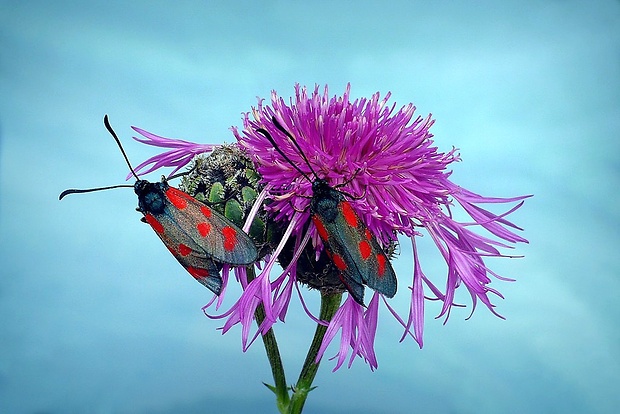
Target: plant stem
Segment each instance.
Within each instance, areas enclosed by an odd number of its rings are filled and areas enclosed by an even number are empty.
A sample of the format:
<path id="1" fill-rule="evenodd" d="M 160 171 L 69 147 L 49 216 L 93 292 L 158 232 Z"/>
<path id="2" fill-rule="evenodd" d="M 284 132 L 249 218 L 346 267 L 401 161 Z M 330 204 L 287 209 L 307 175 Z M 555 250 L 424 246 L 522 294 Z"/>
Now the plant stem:
<path id="1" fill-rule="evenodd" d="M 309 392 L 312 390 L 312 383 L 317 373 L 320 362 L 315 362 L 327 328 L 328 327 L 318 323 L 313 340 L 307 355 L 297 383 L 293 389 L 293 393 L 288 411 L 291 414 L 297 414 L 301 413 Z M 339 309 L 342 296 L 342 293 L 326 293 L 321 292 L 321 299 L 320 320 L 328 322 L 332 319 L 338 309 Z"/>
<path id="2" fill-rule="evenodd" d="M 264 335 L 261 335 L 271 369 L 275 385 L 272 386 L 264 384 L 276 394 L 277 405 L 278 409 L 281 413 L 286 413 L 289 405 L 290 399 L 283 366 L 278 347 L 276 338 L 273 329 L 269 329 Z M 255 318 L 259 328 L 266 317 L 263 305 L 260 303 L 255 312 Z M 253 266 L 247 266 L 247 277 L 249 282 L 255 278 L 255 270 Z"/>

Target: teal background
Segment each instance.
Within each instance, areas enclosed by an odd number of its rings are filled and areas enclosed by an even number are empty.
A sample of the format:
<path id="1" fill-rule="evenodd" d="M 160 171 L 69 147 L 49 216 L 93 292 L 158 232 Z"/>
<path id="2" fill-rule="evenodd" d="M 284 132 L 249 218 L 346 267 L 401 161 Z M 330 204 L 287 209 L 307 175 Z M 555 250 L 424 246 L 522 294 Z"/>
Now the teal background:
<path id="1" fill-rule="evenodd" d="M 223 336 L 216 329 L 222 322 L 207 320 L 200 310 L 211 295 L 188 276 L 134 211 L 137 199 L 130 189 L 56 199 L 61 190 L 122 183 L 128 170 L 101 120 L 107 112 L 134 165 L 157 152 L 130 139 L 132 124 L 161 135 L 208 143 L 232 142 L 231 125 L 241 126 L 241 115 L 274 88 L 284 97 L 292 96 L 294 83 L 330 85 L 330 95 L 341 94 L 349 81 L 354 99 L 389 90 L 398 107 L 414 102 L 421 116 L 433 113 L 435 142 L 444 152 L 458 146 L 464 162 L 453 165 L 452 181 L 488 197 L 536 194 L 513 217 L 531 243 L 515 250 L 526 258 L 489 260 L 492 269 L 518 282 L 492 282 L 507 298 L 494 300 L 507 321 L 495 317 L 481 305 L 469 321 L 470 303 L 466 290 L 456 298 L 469 307 L 454 310 L 447 325 L 436 319 L 440 304 L 427 303 L 425 345 L 421 351 L 411 339 L 399 344 L 401 330 L 383 306 L 376 345 L 380 368 L 373 373 L 360 361 L 333 374 L 334 361 L 324 360 L 307 404 L 308 413 L 613 413 L 620 404 L 619 263 L 620 1 L 437 1 L 339 1 L 70 2 L 0 1 L 0 413 L 199 413 L 276 412 L 273 398 L 260 381 L 272 382 L 261 343 L 242 354 L 238 327 Z M 276 327 L 290 384 L 295 381 L 314 329 L 295 298 L 286 323 Z M 406 316 L 412 262 L 409 242 L 404 242 L 396 266 L 402 291 L 390 302 Z M 442 287 L 446 268 L 426 236 L 421 242 L 422 269 Z M 316 293 L 303 291 L 316 313 Z"/>

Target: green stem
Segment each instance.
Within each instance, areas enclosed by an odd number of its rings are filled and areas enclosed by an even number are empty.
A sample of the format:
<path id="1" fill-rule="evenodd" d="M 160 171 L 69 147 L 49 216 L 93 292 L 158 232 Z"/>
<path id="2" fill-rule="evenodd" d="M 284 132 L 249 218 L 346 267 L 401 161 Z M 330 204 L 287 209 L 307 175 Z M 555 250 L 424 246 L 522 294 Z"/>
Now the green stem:
<path id="1" fill-rule="evenodd" d="M 261 336 L 271 368 L 275 386 L 265 385 L 275 393 L 276 397 L 278 410 L 282 413 L 286 413 L 287 408 L 289 404 L 290 399 L 283 366 L 278 347 L 276 338 L 273 329 L 269 329 L 265 334 Z M 262 304 L 257 307 L 255 314 L 255 318 L 259 328 L 266 317 L 263 305 Z M 248 266 L 247 270 L 248 283 L 255 278 L 255 271 L 253 266 Z"/>
<path id="2" fill-rule="evenodd" d="M 288 410 L 288 414 L 299 414 L 301 413 L 309 392 L 313 389 L 312 384 L 318 370 L 320 362 L 315 362 L 327 328 L 328 327 L 318 323 L 313 340 L 309 350 L 297 383 L 293 389 L 293 393 Z M 321 299 L 320 320 L 328 322 L 332 319 L 338 309 L 339 309 L 342 296 L 342 293 L 321 293 Z"/>

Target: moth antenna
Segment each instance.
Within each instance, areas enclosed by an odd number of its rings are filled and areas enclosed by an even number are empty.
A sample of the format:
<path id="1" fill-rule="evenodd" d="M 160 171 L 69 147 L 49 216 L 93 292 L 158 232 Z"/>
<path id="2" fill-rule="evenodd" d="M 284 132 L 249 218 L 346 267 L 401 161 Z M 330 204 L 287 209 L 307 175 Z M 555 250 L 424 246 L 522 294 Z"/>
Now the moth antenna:
<path id="1" fill-rule="evenodd" d="M 62 192 L 59 197 L 59 200 L 61 200 L 66 196 L 70 194 L 82 193 L 86 193 L 91 192 L 104 190 L 125 187 L 132 188 L 135 186 L 131 185 L 127 185 L 123 184 L 125 185 L 118 185 L 103 187 L 88 189 L 68 189 Z"/>
<path id="2" fill-rule="evenodd" d="M 104 117 L 104 124 L 109 133 L 112 135 L 118 146 L 133 176 L 138 180 L 140 179 L 132 167 L 126 154 L 118 137 L 112 128 L 109 122 L 107 113 Z M 59 197 L 59 200 L 61 200 L 66 196 L 70 194 L 83 193 L 93 192 L 98 191 L 126 187 L 133 188 L 133 185 L 128 185 L 124 184 L 122 185 L 117 185 L 87 189 L 68 189 L 62 192 Z"/>
<path id="3" fill-rule="evenodd" d="M 352 182 L 361 170 L 361 168 L 357 168 L 355 172 L 349 179 L 342 183 L 334 186 L 334 188 L 338 188 L 343 187 L 347 185 Z"/>
<path id="4" fill-rule="evenodd" d="M 138 180 L 140 179 L 132 167 L 129 160 L 119 139 L 115 132 L 112 128 L 109 122 L 108 115 L 106 115 L 108 114 L 104 115 L 104 124 L 109 133 L 112 135 L 116 142 L 129 168 L 133 176 Z"/>
<path id="5" fill-rule="evenodd" d="M 192 168 L 184 172 L 181 172 L 170 176 L 165 179 L 168 180 L 172 180 L 181 177 L 186 176 L 190 174 L 195 171 L 196 171 L 197 167 L 197 165 L 194 165 Z"/>
<path id="6" fill-rule="evenodd" d="M 260 133 L 267 138 L 277 152 L 292 166 L 304 177 L 310 182 L 313 182 L 306 173 L 305 173 L 293 162 L 290 159 L 279 147 L 275 142 L 273 138 L 268 131 L 262 128 L 255 130 Z M 316 175 L 311 167 L 312 172 Z M 287 132 L 288 137 L 289 136 Z"/>
<path id="7" fill-rule="evenodd" d="M 320 179 L 316 173 L 313 169 L 309 161 L 294 137 L 280 124 L 274 116 L 272 116 L 272 121 L 276 127 L 288 137 L 294 145 L 308 166 L 315 177 L 315 178 Z"/>
<path id="8" fill-rule="evenodd" d="M 354 196 L 351 194 L 347 192 L 337 189 L 347 185 L 352 182 L 361 170 L 361 168 L 357 168 L 354 174 L 346 181 L 340 184 L 334 186 L 333 188 L 340 193 L 341 193 L 352 199 L 357 200 L 364 198 L 367 192 L 367 188 L 365 186 L 362 195 L 358 196 Z"/>

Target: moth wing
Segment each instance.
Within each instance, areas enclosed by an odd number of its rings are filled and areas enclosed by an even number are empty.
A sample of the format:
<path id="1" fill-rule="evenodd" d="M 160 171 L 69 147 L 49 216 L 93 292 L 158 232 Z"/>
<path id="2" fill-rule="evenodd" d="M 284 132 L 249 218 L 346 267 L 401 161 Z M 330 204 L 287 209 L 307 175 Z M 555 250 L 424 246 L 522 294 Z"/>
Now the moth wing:
<path id="1" fill-rule="evenodd" d="M 150 224 L 165 245 L 172 254 L 187 271 L 198 281 L 217 295 L 221 294 L 222 286 L 222 279 L 219 273 L 219 267 L 210 256 L 206 254 L 202 248 L 190 237 L 186 234 L 175 220 L 164 210 L 163 214 L 154 215 L 149 213 L 145 216 L 146 222 Z"/>
<path id="2" fill-rule="evenodd" d="M 209 289 L 218 296 L 221 294 L 223 282 L 219 272 L 221 268 L 212 260 L 208 259 L 199 264 L 203 267 L 197 266 L 193 266 L 189 267 L 184 265 L 187 271 L 200 283 Z M 176 258 L 183 264 L 178 257 Z"/>
<path id="3" fill-rule="evenodd" d="M 258 252 L 253 242 L 245 232 L 221 214 L 176 188 L 170 187 L 166 192 L 166 197 L 172 204 L 165 207 L 165 213 L 178 222 L 180 231 L 186 234 L 188 238 L 193 240 L 205 253 L 216 261 L 233 265 L 248 265 L 257 260 Z"/>
<path id="4" fill-rule="evenodd" d="M 358 233 L 362 238 L 357 249 L 354 249 L 354 256 L 358 256 L 358 268 L 362 276 L 363 282 L 369 287 L 390 298 L 395 296 L 397 289 L 397 280 L 395 272 L 388 257 L 380 246 L 375 238 L 365 226 L 363 229 L 359 229 Z M 370 254 L 367 258 L 363 257 L 365 253 L 364 249 L 368 249 L 368 245 Z"/>
<path id="5" fill-rule="evenodd" d="M 344 272 L 340 274 L 340 279 L 345 286 L 347 290 L 355 300 L 358 303 L 364 306 L 364 293 L 365 289 L 364 285 L 360 283 L 355 280 L 347 273 Z"/>
<path id="6" fill-rule="evenodd" d="M 349 290 L 357 301 L 361 303 L 356 296 L 356 284 L 364 284 L 388 297 L 393 297 L 397 289 L 397 282 L 396 275 L 387 256 L 379 245 L 375 237 L 362 222 L 346 200 L 338 203 L 338 213 L 334 221 L 330 222 L 322 222 L 327 234 L 327 243 L 335 264 L 342 271 L 345 285 L 354 287 Z M 342 260 L 339 264 L 338 257 Z"/>

